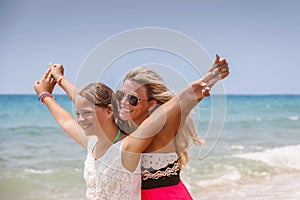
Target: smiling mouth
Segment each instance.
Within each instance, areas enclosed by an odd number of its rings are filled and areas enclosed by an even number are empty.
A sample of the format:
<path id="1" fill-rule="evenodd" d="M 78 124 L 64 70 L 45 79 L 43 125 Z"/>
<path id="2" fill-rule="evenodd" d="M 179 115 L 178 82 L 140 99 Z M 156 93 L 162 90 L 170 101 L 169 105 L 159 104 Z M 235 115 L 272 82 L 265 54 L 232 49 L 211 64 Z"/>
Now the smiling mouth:
<path id="1" fill-rule="evenodd" d="M 126 113 L 130 113 L 134 111 L 132 110 L 131 110 L 122 106 L 121 107 L 120 111 Z"/>
<path id="2" fill-rule="evenodd" d="M 123 107 L 122 106 L 119 112 L 120 116 L 124 115 L 122 116 L 126 117 L 124 116 L 129 115 L 133 112 L 133 110 L 127 109 Z"/>
<path id="3" fill-rule="evenodd" d="M 81 124 L 81 126 L 83 129 L 87 129 L 92 126 L 91 125 L 91 124 Z"/>

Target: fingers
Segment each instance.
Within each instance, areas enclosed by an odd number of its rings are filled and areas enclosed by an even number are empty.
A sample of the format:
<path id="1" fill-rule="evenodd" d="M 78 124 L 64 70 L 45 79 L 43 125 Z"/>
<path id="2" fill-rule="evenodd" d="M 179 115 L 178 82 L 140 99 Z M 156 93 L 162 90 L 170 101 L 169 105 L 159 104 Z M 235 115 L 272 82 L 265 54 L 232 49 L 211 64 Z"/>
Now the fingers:
<path id="1" fill-rule="evenodd" d="M 49 65 L 50 67 L 59 68 L 63 68 L 63 65 L 61 64 L 54 64 L 50 63 Z"/>
<path id="2" fill-rule="evenodd" d="M 226 65 L 223 65 L 219 71 L 221 73 L 229 71 L 229 67 L 227 63 Z"/>
<path id="3" fill-rule="evenodd" d="M 39 95 L 44 92 L 48 92 L 52 93 L 55 86 L 56 82 L 55 78 L 53 77 L 51 71 L 51 67 L 55 65 L 50 64 L 50 68 L 44 73 L 40 81 L 35 81 L 34 84 L 34 88 L 37 94 Z"/>
<path id="4" fill-rule="evenodd" d="M 227 62 L 224 63 L 224 64 L 220 66 L 219 71 L 220 74 L 222 79 L 223 79 L 229 75 L 229 67 Z"/>
<path id="5" fill-rule="evenodd" d="M 223 65 L 227 63 L 226 59 L 224 58 L 220 58 L 219 61 L 219 65 Z"/>
<path id="6" fill-rule="evenodd" d="M 202 82 L 201 80 L 200 86 L 202 87 L 206 87 L 207 85 L 207 83 L 203 80 Z"/>
<path id="7" fill-rule="evenodd" d="M 219 72 L 221 76 L 220 75 L 221 79 L 223 79 L 229 75 L 229 66 L 227 60 L 224 58 L 222 58 L 218 57 L 219 61 L 216 65 L 215 63 L 215 67 L 217 64 Z M 216 59 L 217 61 L 217 58 Z"/>
<path id="8" fill-rule="evenodd" d="M 49 71 L 49 73 L 47 73 L 47 78 L 45 78 L 49 81 L 51 81 L 51 79 L 53 79 L 51 72 L 50 74 L 51 70 L 50 68 L 47 72 Z"/>
<path id="9" fill-rule="evenodd" d="M 49 67 L 42 77 L 40 81 L 47 81 L 53 84 L 55 81 L 54 77 L 52 76 L 51 71 L 51 66 L 53 66 L 53 64 L 48 64 L 50 65 L 50 69 Z"/>
<path id="10" fill-rule="evenodd" d="M 34 81 L 34 88 L 36 88 L 39 84 L 41 82 L 37 81 Z"/>
<path id="11" fill-rule="evenodd" d="M 230 73 L 229 72 L 229 66 L 227 60 L 224 58 L 222 58 L 217 54 L 212 66 L 209 70 L 209 73 L 203 77 L 203 80 L 208 83 L 208 86 L 211 87 L 216 84 L 219 80 L 226 78 Z M 203 95 L 204 93 L 209 96 L 210 96 L 209 91 L 205 92 L 206 91 L 203 91 Z"/>
<path id="12" fill-rule="evenodd" d="M 54 85 L 56 82 L 54 78 L 51 73 L 51 69 L 50 68 L 48 69 L 47 70 L 42 77 L 40 81 L 36 81 L 38 82 L 35 84 L 39 85 L 37 84 L 42 84 L 46 83 Z"/>
<path id="13" fill-rule="evenodd" d="M 200 86 L 199 91 L 200 91 L 199 95 L 201 95 L 198 97 L 202 98 L 205 97 L 210 96 L 210 87 L 208 87 L 208 84 L 204 81 L 206 80 L 200 80 L 199 84 Z"/>
<path id="14" fill-rule="evenodd" d="M 210 96 L 210 87 L 204 87 L 206 88 L 202 90 L 202 97 L 206 97 Z"/>
<path id="15" fill-rule="evenodd" d="M 49 65 L 50 67 L 52 76 L 56 79 L 57 79 L 62 76 L 64 75 L 64 69 L 62 64 L 51 64 Z"/>
<path id="16" fill-rule="evenodd" d="M 228 69 L 227 71 L 221 73 L 221 75 L 222 79 L 226 78 L 230 73 Z"/>
<path id="17" fill-rule="evenodd" d="M 47 80 L 46 79 L 48 78 L 49 74 L 51 75 L 50 71 L 51 71 L 50 67 L 45 73 L 42 78 L 43 79 Z"/>
<path id="18" fill-rule="evenodd" d="M 220 67 L 218 67 L 219 72 L 221 73 L 229 70 L 229 68 L 228 63 L 224 63 L 226 64 L 220 65 Z"/>
<path id="19" fill-rule="evenodd" d="M 220 59 L 220 57 L 217 53 L 216 56 L 214 63 L 215 64 L 219 63 Z"/>
<path id="20" fill-rule="evenodd" d="M 227 59 L 222 59 L 224 58 L 220 59 L 220 61 L 218 63 L 218 69 L 220 70 L 222 68 L 227 66 L 228 68 L 228 64 L 226 60 Z"/>
<path id="21" fill-rule="evenodd" d="M 42 86 L 40 85 L 40 81 L 34 81 L 34 89 L 37 95 L 40 95 L 42 88 L 41 90 Z"/>

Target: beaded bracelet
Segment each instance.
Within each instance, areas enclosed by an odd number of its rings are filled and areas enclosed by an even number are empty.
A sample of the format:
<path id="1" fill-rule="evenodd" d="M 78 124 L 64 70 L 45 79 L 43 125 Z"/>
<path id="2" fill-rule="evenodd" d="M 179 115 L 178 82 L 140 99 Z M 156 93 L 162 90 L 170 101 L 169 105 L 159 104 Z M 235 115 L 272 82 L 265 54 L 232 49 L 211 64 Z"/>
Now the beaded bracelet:
<path id="1" fill-rule="evenodd" d="M 43 93 L 39 95 L 39 101 L 44 104 L 43 100 L 45 97 L 49 97 L 54 98 L 54 96 L 49 92 L 43 92 Z"/>
<path id="2" fill-rule="evenodd" d="M 57 83 L 60 87 L 61 86 L 61 82 L 64 77 L 63 75 L 61 76 L 57 79 Z"/>

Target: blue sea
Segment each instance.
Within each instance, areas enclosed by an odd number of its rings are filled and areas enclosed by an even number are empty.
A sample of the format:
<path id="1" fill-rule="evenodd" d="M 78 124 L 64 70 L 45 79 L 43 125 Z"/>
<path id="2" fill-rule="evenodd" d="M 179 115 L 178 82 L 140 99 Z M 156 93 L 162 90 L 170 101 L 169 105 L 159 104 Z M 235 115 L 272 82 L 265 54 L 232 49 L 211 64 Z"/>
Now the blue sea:
<path id="1" fill-rule="evenodd" d="M 195 118 L 199 135 L 205 139 L 205 145 L 200 148 L 193 145 L 190 149 L 190 163 L 182 170 L 182 179 L 195 199 L 211 199 L 215 200 L 222 199 L 248 199 L 285 200 L 300 199 L 300 95 L 226 95 L 225 100 L 226 113 L 221 131 L 216 134 L 207 131 L 210 125 L 212 117 L 210 112 L 211 102 L 209 98 L 199 104 L 200 115 Z M 44 105 L 40 103 L 35 95 L 0 95 L 0 199 L 7 200 L 27 199 L 46 200 L 54 199 L 75 200 L 85 199 L 85 183 L 83 177 L 83 163 L 87 152 L 65 135 L 53 119 Z M 73 106 L 67 96 L 57 94 L 56 100 L 68 110 L 73 113 Z M 204 155 L 203 151 L 206 149 L 210 149 Z"/>

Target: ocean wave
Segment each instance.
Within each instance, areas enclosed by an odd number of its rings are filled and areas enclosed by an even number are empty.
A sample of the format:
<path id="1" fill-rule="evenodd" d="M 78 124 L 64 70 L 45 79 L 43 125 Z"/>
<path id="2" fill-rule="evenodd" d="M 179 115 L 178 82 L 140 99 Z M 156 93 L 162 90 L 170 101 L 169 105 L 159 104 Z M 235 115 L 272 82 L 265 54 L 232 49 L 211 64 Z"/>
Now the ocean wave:
<path id="1" fill-rule="evenodd" d="M 8 138 L 25 135 L 23 136 L 30 136 L 45 135 L 45 133 L 60 132 L 62 132 L 60 128 L 57 126 L 53 126 L 49 125 L 43 126 L 31 125 L 33 124 L 26 125 L 22 124 L 24 125 L 19 124 L 21 125 L 10 125 L 6 127 L 1 127 L 0 130 L 2 134 L 1 136 L 5 136 Z"/>
<path id="2" fill-rule="evenodd" d="M 26 172 L 24 173 L 35 174 L 50 174 L 58 170 L 51 169 L 41 170 L 26 168 L 28 169 L 23 170 Z"/>
<path id="3" fill-rule="evenodd" d="M 195 184 L 200 187 L 208 187 L 217 186 L 221 186 L 225 184 L 233 184 L 237 182 L 242 179 L 242 177 L 241 173 L 237 170 L 235 169 L 231 169 L 233 170 L 229 171 L 225 174 L 224 174 L 217 178 L 205 179 L 197 182 L 193 184 Z"/>
<path id="4" fill-rule="evenodd" d="M 276 169 L 281 169 L 287 171 L 300 171 L 300 161 L 299 156 L 300 148 L 300 144 L 296 145 L 294 145 L 279 147 L 273 149 L 269 149 L 261 152 L 257 152 L 249 153 L 234 155 L 234 157 L 261 162 L 275 168 Z"/>
<path id="5" fill-rule="evenodd" d="M 289 116 L 289 120 L 294 121 L 295 121 L 299 120 L 299 116 Z"/>
<path id="6" fill-rule="evenodd" d="M 56 126 L 45 126 L 29 125 L 25 125 L 21 124 L 23 125 L 17 125 L 6 127 L 6 129 L 12 131 L 17 130 L 21 130 L 19 129 L 24 130 L 24 129 L 26 130 L 30 129 L 31 130 L 35 130 L 35 129 L 39 130 L 48 129 L 55 129 L 58 127 Z"/>
<path id="7" fill-rule="evenodd" d="M 232 150 L 245 150 L 245 147 L 242 145 L 232 145 L 228 147 L 227 148 L 227 149 Z"/>

